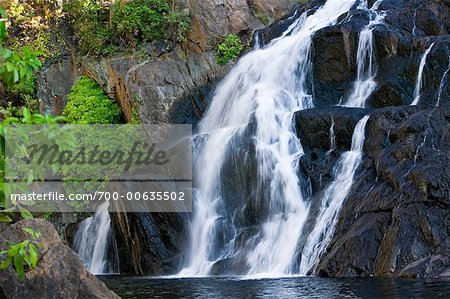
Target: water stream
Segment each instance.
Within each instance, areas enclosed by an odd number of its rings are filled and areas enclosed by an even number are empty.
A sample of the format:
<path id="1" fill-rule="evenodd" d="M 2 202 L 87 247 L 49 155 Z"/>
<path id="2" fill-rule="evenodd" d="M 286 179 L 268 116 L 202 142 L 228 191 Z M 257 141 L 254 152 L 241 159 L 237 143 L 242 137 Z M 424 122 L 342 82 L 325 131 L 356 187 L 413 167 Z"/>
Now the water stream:
<path id="1" fill-rule="evenodd" d="M 425 66 L 426 66 L 427 58 L 433 47 L 435 43 L 433 42 L 427 49 L 423 55 L 422 56 L 421 61 L 419 67 L 418 75 L 417 77 L 416 84 L 413 97 L 414 99 L 411 105 L 416 105 L 419 103 L 421 96 L 421 91 L 423 83 L 423 77 Z"/>
<path id="2" fill-rule="evenodd" d="M 312 37 L 318 30 L 335 24 L 339 16 L 347 12 L 357 1 L 351 0 L 329 0 L 312 15 L 304 14 L 291 25 L 282 36 L 263 48 L 257 48 L 241 58 L 228 75 L 217 88 L 209 108 L 199 126 L 199 133 L 203 138 L 195 153 L 195 160 L 196 192 L 193 216 L 190 227 L 190 245 L 185 266 L 178 276 L 207 276 L 216 261 L 239 257 L 245 261 L 246 266 L 242 274 L 271 277 L 298 273 L 299 269 L 295 265 L 295 258 L 298 254 L 297 247 L 309 210 L 309 189 L 298 173 L 299 159 L 304 153 L 293 126 L 292 118 L 295 111 L 313 107 L 311 72 L 311 57 Z M 230 197 L 220 185 L 223 169 L 234 162 L 237 145 L 248 143 L 249 138 L 252 142 L 249 149 L 244 150 L 244 154 L 250 156 L 250 149 L 254 147 L 254 161 L 257 171 L 257 184 L 249 196 L 259 205 L 266 208 L 267 214 L 262 216 L 262 224 L 244 244 L 237 246 L 239 228 L 235 224 L 238 211 L 229 206 Z"/>
<path id="3" fill-rule="evenodd" d="M 369 10 L 367 2 L 363 2 L 359 7 L 359 9 L 364 9 L 369 13 L 370 20 L 367 26 L 360 32 L 357 53 L 357 77 L 352 92 L 344 106 L 349 107 L 366 107 L 366 101 L 376 88 L 377 84 L 375 81 L 375 77 L 377 73 L 377 65 L 374 47 L 374 42 L 373 31 L 376 26 L 383 23 L 385 15 L 386 14 L 378 12 L 379 5 L 381 4 L 382 0 L 377 0 Z"/>
<path id="4" fill-rule="evenodd" d="M 74 250 L 80 257 L 89 271 L 95 274 L 107 274 L 112 273 L 112 269 L 107 257 L 108 244 L 110 243 L 111 231 L 110 225 L 111 221 L 108 210 L 109 204 L 107 201 L 100 205 L 96 213 L 92 216 L 87 218 L 81 222 L 77 231 L 74 237 Z"/>
<path id="5" fill-rule="evenodd" d="M 322 199 L 320 210 L 316 218 L 315 226 L 308 236 L 306 243 L 303 249 L 299 273 L 305 275 L 318 264 L 320 255 L 324 252 L 332 238 L 337 221 L 339 213 L 344 202 L 351 189 L 355 173 L 362 160 L 364 140 L 365 140 L 365 129 L 369 116 L 365 115 L 357 124 L 353 133 L 351 149 L 341 155 L 340 159 L 334 169 L 334 180 L 327 188 Z"/>

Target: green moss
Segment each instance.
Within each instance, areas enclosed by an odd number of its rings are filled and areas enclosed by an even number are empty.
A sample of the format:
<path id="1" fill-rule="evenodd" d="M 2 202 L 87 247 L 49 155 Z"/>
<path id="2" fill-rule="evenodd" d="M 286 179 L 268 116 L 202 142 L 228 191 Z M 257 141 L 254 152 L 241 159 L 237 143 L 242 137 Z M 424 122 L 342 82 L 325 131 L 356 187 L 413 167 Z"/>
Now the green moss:
<path id="1" fill-rule="evenodd" d="M 67 117 L 67 122 L 77 124 L 109 124 L 120 123 L 121 117 L 121 110 L 119 106 L 115 101 L 111 100 L 95 82 L 86 77 L 81 77 L 73 86 L 69 95 L 68 96 L 68 102 L 63 111 L 63 115 Z"/>
<path id="2" fill-rule="evenodd" d="M 230 61 L 231 61 L 235 60 L 244 49 L 245 48 L 240 39 L 236 35 L 230 34 L 229 34 L 221 44 L 219 44 L 216 57 L 217 62 L 222 65 L 226 64 Z"/>

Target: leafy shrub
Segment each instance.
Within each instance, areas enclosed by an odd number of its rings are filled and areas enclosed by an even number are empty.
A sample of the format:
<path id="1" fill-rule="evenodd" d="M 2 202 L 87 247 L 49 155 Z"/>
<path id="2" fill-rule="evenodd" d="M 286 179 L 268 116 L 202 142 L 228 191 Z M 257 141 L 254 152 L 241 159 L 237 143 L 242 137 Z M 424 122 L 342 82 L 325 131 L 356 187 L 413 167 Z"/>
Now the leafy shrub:
<path id="1" fill-rule="evenodd" d="M 222 65 L 226 64 L 230 61 L 231 61 L 235 60 L 244 49 L 245 48 L 238 36 L 232 34 L 228 34 L 225 39 L 218 47 L 216 59 L 218 63 Z"/>
<path id="2" fill-rule="evenodd" d="M 86 77 L 81 77 L 73 86 L 69 95 L 68 96 L 68 102 L 62 113 L 66 118 L 68 123 L 81 124 L 109 124 L 120 123 L 121 117 L 121 109 L 117 103 L 106 96 L 102 89 L 93 81 Z"/>
<path id="3" fill-rule="evenodd" d="M 43 244 L 37 242 L 41 235 L 42 234 L 31 228 L 21 228 L 24 232 L 30 235 L 30 239 L 25 240 L 19 243 L 8 242 L 8 249 L 0 252 L 0 255 L 4 255 L 6 256 L 4 260 L 0 265 L 0 269 L 6 269 L 12 262 L 14 266 L 18 275 L 19 279 L 23 280 L 25 277 L 25 271 L 28 269 L 35 269 L 38 261 L 38 251 L 36 245 L 43 248 Z"/>
<path id="4" fill-rule="evenodd" d="M 29 84 L 33 84 L 32 89 L 34 92 L 34 83 L 29 83 L 34 81 L 34 76 L 33 72 L 37 70 L 41 66 L 41 62 L 37 58 L 38 53 L 31 51 L 28 47 L 23 47 L 21 53 L 10 51 L 12 50 L 1 48 L 1 60 L 0 75 L 7 88 L 11 90 L 21 82 L 27 89 L 27 83 L 29 89 Z M 31 92 L 28 89 L 27 92 Z"/>
<path id="5" fill-rule="evenodd" d="M 139 40 L 145 41 L 159 39 L 163 38 L 165 34 L 165 16 L 169 11 L 169 6 L 167 2 L 158 0 L 136 0 L 125 4 L 119 2 L 114 8 L 113 23 L 117 34 L 129 44 L 134 45 Z"/>
<path id="6" fill-rule="evenodd" d="M 87 54 L 91 53 L 96 55 L 105 54 L 111 50 L 112 34 L 110 23 L 110 12 L 106 2 L 98 0 L 74 0 L 64 3 L 63 9 L 74 27 L 74 32 L 79 44 L 79 49 L 83 54 Z"/>
<path id="7" fill-rule="evenodd" d="M 9 0 L 2 3 L 9 15 L 10 20 L 8 28 L 8 33 L 7 46 L 13 50 L 19 51 L 22 46 L 26 46 L 33 50 L 41 52 L 44 57 L 48 57 L 60 52 L 62 41 L 59 37 L 57 29 L 62 13 L 59 1 L 49 0 Z"/>
<path id="8" fill-rule="evenodd" d="M 64 5 L 64 9 L 70 19 L 73 23 L 75 34 L 78 39 L 81 52 L 85 54 L 93 53 L 99 55 L 109 54 L 120 46 L 126 49 L 131 48 L 136 48 L 139 43 L 161 39 L 177 42 L 183 41 L 186 33 L 189 28 L 189 15 L 188 11 L 180 10 L 173 5 L 169 5 L 169 0 L 136 0 L 127 2 L 123 1 L 117 1 L 112 5 L 100 0 L 73 0 Z"/>
<path id="9" fill-rule="evenodd" d="M 2 46 L 6 35 L 6 20 L 8 19 L 8 15 L 4 9 L 0 8 L 0 18 L 2 19 L 0 22 L 0 75 L 2 80 L 9 90 L 18 89 L 18 91 L 26 94 L 30 94 L 34 92 L 34 76 L 33 72 L 37 70 L 41 65 L 41 63 L 37 57 L 40 53 L 36 51 L 32 51 L 27 47 L 22 47 L 20 52 L 16 52 Z"/>

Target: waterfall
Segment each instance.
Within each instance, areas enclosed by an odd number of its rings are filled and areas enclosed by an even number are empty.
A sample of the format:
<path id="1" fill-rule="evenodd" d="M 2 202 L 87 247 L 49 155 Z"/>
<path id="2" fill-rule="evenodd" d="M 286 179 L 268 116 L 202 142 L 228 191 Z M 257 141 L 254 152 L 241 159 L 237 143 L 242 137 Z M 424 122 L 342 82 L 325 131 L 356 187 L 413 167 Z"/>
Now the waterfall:
<path id="1" fill-rule="evenodd" d="M 359 7 L 359 9 L 365 9 L 369 14 L 370 19 L 368 25 L 360 32 L 357 53 L 357 77 L 353 87 L 353 90 L 344 106 L 351 107 L 360 107 L 362 108 L 366 106 L 366 101 L 375 89 L 377 85 L 375 81 L 375 77 L 377 72 L 377 67 L 376 58 L 374 50 L 373 31 L 376 25 L 382 24 L 385 16 L 383 13 L 378 13 L 378 8 L 382 1 L 383 0 L 378 0 L 373 5 L 371 9 L 368 9 L 367 1 L 363 2 Z"/>
<path id="2" fill-rule="evenodd" d="M 439 106 L 442 96 L 443 91 L 444 93 L 444 89 L 447 81 L 448 84 L 448 75 L 450 71 L 450 56 L 448 57 L 449 61 L 448 67 L 447 69 L 444 73 L 440 82 L 437 99 L 436 106 Z"/>
<path id="3" fill-rule="evenodd" d="M 190 247 L 184 269 L 180 272 L 179 276 L 207 276 L 216 261 L 239 256 L 243 259 L 247 267 L 245 273 L 253 275 L 284 275 L 298 272 L 294 265 L 297 246 L 309 209 L 309 188 L 302 188 L 303 183 L 298 171 L 299 159 L 304 153 L 293 126 L 292 118 L 295 111 L 313 107 L 311 73 L 311 55 L 312 37 L 316 31 L 335 24 L 340 16 L 348 11 L 358 1 L 354 0 L 329 0 L 310 16 L 305 13 L 290 26 L 282 36 L 264 47 L 255 49 L 240 59 L 216 90 L 209 108 L 199 126 L 200 141 L 194 152 L 194 168 L 195 178 L 194 211 L 190 226 Z M 263 223 L 243 245 L 235 246 L 238 229 L 234 223 L 234 217 L 239 211 L 229 211 L 226 203 L 227 195 L 220 185 L 222 169 L 232 163 L 237 146 L 251 142 L 254 147 L 254 161 L 257 171 L 257 184 L 251 194 L 258 206 L 265 207 L 268 212 L 262 219 Z M 243 155 L 248 156 L 249 149 Z"/>
<path id="4" fill-rule="evenodd" d="M 417 10 L 419 9 L 415 9 L 415 11 L 413 17 L 413 27 L 412 32 L 411 32 L 413 36 L 416 36 L 417 34 Z"/>
<path id="5" fill-rule="evenodd" d="M 330 138 L 330 149 L 326 152 L 326 156 L 329 156 L 336 148 L 336 140 L 335 129 L 334 131 L 335 123 L 333 115 L 332 117 L 332 123 L 329 130 Z"/>
<path id="6" fill-rule="evenodd" d="M 412 105 L 416 105 L 419 103 L 421 95 L 422 84 L 423 78 L 423 74 L 427 59 L 427 58 L 433 47 L 435 43 L 434 41 L 428 48 L 422 56 L 420 64 L 415 88 L 413 97 L 415 98 L 411 104 Z"/>
<path id="7" fill-rule="evenodd" d="M 316 218 L 316 223 L 313 229 L 308 236 L 307 240 L 303 249 L 299 273 L 305 275 L 317 265 L 320 256 L 326 249 L 333 235 L 340 210 L 352 186 L 355 173 L 362 160 L 363 148 L 365 137 L 365 128 L 370 115 L 365 115 L 357 124 L 353 133 L 351 150 L 341 155 L 340 159 L 334 169 L 334 181 L 329 185 L 325 191 L 321 202 L 321 206 L 318 214 Z"/>
<path id="8" fill-rule="evenodd" d="M 84 263 L 87 270 L 88 270 L 94 274 L 107 274 L 113 272 L 107 260 L 107 250 L 111 233 L 110 226 L 111 219 L 108 211 L 109 203 L 105 202 L 100 205 L 96 213 L 92 216 L 82 221 L 74 237 L 74 249 Z"/>

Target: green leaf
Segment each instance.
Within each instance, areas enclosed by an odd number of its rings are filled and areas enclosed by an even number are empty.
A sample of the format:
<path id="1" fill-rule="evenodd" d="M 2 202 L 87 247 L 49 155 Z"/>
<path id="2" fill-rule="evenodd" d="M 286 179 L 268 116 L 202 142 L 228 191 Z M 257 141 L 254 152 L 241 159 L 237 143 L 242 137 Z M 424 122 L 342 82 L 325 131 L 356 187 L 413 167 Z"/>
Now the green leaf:
<path id="1" fill-rule="evenodd" d="M 24 264 L 24 260 L 22 256 L 15 256 L 14 259 L 14 266 L 18 275 L 19 279 L 22 280 L 25 278 Z"/>
<path id="2" fill-rule="evenodd" d="M 3 270 L 7 268 L 10 264 L 12 262 L 13 258 L 12 256 L 7 256 L 5 260 L 6 261 L 3 261 L 0 265 L 0 269 Z"/>
<path id="3" fill-rule="evenodd" d="M 32 269 L 36 268 L 38 259 L 38 252 L 36 248 L 33 244 L 31 244 L 29 245 L 29 249 L 31 264 L 30 268 Z"/>
<path id="4" fill-rule="evenodd" d="M 2 212 L 0 212 L 0 222 L 8 223 L 12 221 L 12 219 L 7 215 L 6 215 Z"/>
<path id="5" fill-rule="evenodd" d="M 24 219 L 29 219 L 33 218 L 33 215 L 25 208 L 20 205 L 18 205 L 18 206 L 20 213 L 21 217 Z"/>
<path id="6" fill-rule="evenodd" d="M 33 239 L 37 239 L 40 238 L 41 234 L 41 233 L 31 228 L 22 228 L 23 231 L 27 233 L 33 237 Z"/>
<path id="7" fill-rule="evenodd" d="M 25 107 L 23 110 L 23 115 L 24 119 L 29 120 L 31 119 L 31 113 L 29 109 Z"/>

